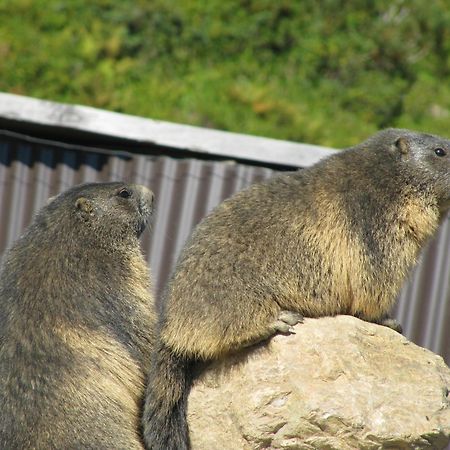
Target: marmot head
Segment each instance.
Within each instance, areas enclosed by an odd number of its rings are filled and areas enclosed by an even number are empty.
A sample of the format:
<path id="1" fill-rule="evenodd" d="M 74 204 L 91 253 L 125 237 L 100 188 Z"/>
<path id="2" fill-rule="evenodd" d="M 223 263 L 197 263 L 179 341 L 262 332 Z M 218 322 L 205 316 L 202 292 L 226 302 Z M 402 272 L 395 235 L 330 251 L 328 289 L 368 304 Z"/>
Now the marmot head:
<path id="1" fill-rule="evenodd" d="M 138 238 L 145 228 L 152 214 L 154 197 L 153 193 L 144 186 L 119 182 L 109 183 L 89 183 L 76 186 L 50 199 L 47 204 L 38 215 L 37 220 L 44 220 L 47 228 L 51 228 L 67 235 L 72 235 L 71 230 L 75 226 L 77 235 L 86 239 L 90 242 L 96 241 L 106 245 L 116 244 Z"/>
<path id="2" fill-rule="evenodd" d="M 412 185 L 418 187 L 421 191 L 431 193 L 435 199 L 440 210 L 444 212 L 450 208 L 450 141 L 438 136 L 401 129 L 386 129 L 369 138 L 367 143 L 382 144 L 384 150 L 389 152 L 396 160 L 401 162 L 400 171 L 405 178 L 409 178 Z M 405 169 L 401 170 L 404 164 Z"/>

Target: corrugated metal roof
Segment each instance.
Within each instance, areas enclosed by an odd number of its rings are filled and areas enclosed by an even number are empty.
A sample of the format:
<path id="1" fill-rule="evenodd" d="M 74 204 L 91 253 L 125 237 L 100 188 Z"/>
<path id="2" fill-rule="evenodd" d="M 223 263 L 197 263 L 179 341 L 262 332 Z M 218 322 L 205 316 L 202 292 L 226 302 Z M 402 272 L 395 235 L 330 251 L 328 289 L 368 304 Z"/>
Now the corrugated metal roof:
<path id="1" fill-rule="evenodd" d="M 421 256 L 420 261 L 402 292 L 396 306 L 395 313 L 397 318 L 404 328 L 404 332 L 411 340 L 440 354 L 445 355 L 447 363 L 450 363 L 450 234 L 450 215 L 447 215 L 438 233 L 429 244 L 426 250 Z"/>
<path id="2" fill-rule="evenodd" d="M 210 210 L 224 199 L 252 183 L 269 178 L 275 172 L 267 168 L 230 162 L 189 159 L 176 159 L 165 156 L 119 155 L 107 151 L 73 148 L 69 145 L 51 144 L 31 139 L 0 135 L 0 254 L 16 239 L 31 220 L 34 213 L 51 196 L 81 182 L 119 180 L 144 184 L 152 189 L 156 196 L 156 211 L 152 233 L 145 232 L 143 239 L 143 249 L 151 266 L 156 283 L 156 291 L 160 292 L 172 268 L 180 250 L 192 229 Z M 447 216 L 438 235 L 421 258 L 421 262 L 410 282 L 405 286 L 396 308 L 396 316 L 404 328 L 406 336 L 415 342 L 445 356 L 447 363 L 450 363 L 450 224 Z"/>
<path id="3" fill-rule="evenodd" d="M 5 135 L 0 138 L 0 209 L 2 213 L 0 223 L 0 254 L 12 243 L 30 222 L 34 213 L 43 205 L 49 197 L 70 187 L 83 182 L 121 180 L 143 184 L 151 188 L 156 195 L 156 211 L 151 232 L 143 235 L 143 248 L 151 265 L 158 290 L 166 280 L 176 258 L 191 230 L 212 208 L 235 192 L 252 183 L 269 177 L 274 171 L 263 167 L 242 165 L 229 161 L 216 162 L 192 159 L 178 159 L 162 156 L 157 157 L 120 155 L 105 151 L 101 153 L 87 149 L 81 152 L 79 147 L 73 150 L 37 141 L 34 145 L 29 137 L 24 143 L 17 137 Z"/>

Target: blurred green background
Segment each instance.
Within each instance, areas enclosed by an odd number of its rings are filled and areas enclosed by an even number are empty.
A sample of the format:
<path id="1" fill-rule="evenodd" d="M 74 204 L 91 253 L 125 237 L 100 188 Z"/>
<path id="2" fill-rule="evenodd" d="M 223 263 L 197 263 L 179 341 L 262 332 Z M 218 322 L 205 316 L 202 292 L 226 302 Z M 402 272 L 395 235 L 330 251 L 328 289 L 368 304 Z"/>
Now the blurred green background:
<path id="1" fill-rule="evenodd" d="M 298 1 L 248 0 L 168 1 L 118 0 L 0 0 L 0 91 L 71 103 L 76 103 L 158 119 L 328 146 L 343 147 L 359 142 L 378 129 L 390 126 L 406 127 L 450 136 L 450 9 L 447 1 L 400 0 L 376 1 L 302 0 Z"/>

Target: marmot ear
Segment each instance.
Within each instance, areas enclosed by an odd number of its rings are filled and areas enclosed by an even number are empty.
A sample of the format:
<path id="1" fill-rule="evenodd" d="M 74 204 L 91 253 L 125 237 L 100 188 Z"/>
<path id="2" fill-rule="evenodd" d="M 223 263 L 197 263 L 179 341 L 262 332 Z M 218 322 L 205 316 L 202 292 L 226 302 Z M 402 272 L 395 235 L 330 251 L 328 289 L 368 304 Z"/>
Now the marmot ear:
<path id="1" fill-rule="evenodd" d="M 395 144 L 396 147 L 401 154 L 408 154 L 410 149 L 409 146 L 409 144 L 406 138 L 404 137 L 400 137 L 396 139 Z"/>
<path id="2" fill-rule="evenodd" d="M 56 195 L 53 196 L 48 198 L 46 202 L 46 205 L 48 205 L 53 202 L 53 200 L 58 196 Z"/>
<path id="3" fill-rule="evenodd" d="M 84 197 L 79 197 L 75 202 L 75 206 L 80 212 L 83 218 L 87 219 L 92 213 L 93 212 L 93 208 L 92 204 L 88 199 Z"/>

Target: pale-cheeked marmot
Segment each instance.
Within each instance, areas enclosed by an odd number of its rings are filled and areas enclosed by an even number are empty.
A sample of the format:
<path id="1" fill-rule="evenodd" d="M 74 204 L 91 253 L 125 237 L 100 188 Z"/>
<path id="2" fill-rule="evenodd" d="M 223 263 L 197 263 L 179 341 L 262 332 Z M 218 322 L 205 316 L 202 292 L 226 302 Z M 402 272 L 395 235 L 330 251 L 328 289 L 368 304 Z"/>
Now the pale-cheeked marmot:
<path id="1" fill-rule="evenodd" d="M 388 317 L 389 311 L 420 251 L 438 227 L 440 221 L 450 205 L 450 141 L 437 136 L 396 129 L 388 129 L 378 133 L 359 145 L 334 155 L 309 168 L 292 173 L 284 173 L 266 182 L 254 185 L 225 201 L 199 224 L 182 252 L 166 291 L 150 373 L 143 422 L 146 447 L 153 450 L 181 450 L 189 448 L 186 414 L 187 398 L 192 379 L 192 366 L 197 361 L 207 361 L 261 340 L 279 331 L 289 333 L 290 326 L 301 320 L 300 315 L 314 317 L 342 314 L 350 314 L 365 320 L 395 327 L 394 321 Z"/>
<path id="2" fill-rule="evenodd" d="M 148 270 L 139 247 L 139 238 L 153 212 L 153 193 L 142 186 L 115 182 L 86 184 L 74 187 L 50 200 L 38 213 L 29 227 L 4 256 L 0 279 L 0 448 L 11 450 L 26 449 L 112 449 L 143 450 L 143 443 L 139 428 L 144 391 L 145 376 L 154 337 L 155 314 Z"/>

